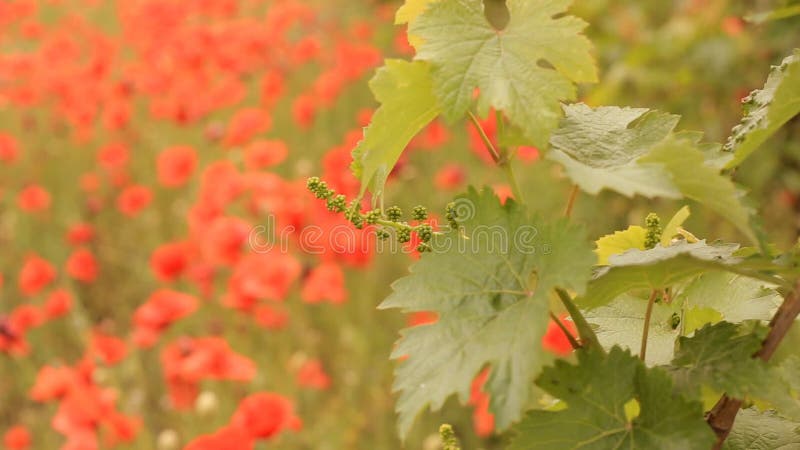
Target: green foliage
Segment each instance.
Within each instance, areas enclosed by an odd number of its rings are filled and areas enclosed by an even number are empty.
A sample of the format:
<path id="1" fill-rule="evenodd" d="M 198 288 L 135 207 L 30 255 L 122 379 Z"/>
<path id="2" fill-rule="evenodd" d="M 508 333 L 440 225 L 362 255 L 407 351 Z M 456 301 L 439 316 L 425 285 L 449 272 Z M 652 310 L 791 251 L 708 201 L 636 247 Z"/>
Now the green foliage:
<path id="1" fill-rule="evenodd" d="M 679 120 L 678 116 L 640 108 L 600 107 L 593 109 L 583 104 L 564 106 L 565 117 L 550 139 L 552 148 L 547 157 L 564 166 L 567 176 L 583 190 L 594 195 L 607 188 L 630 197 L 637 194 L 649 197 L 679 198 L 682 194 L 672 183 L 668 174 L 658 165 L 640 163 L 639 159 L 650 152 L 654 147 L 672 133 Z"/>
<path id="2" fill-rule="evenodd" d="M 793 117 L 800 113 L 800 49 L 795 49 L 794 54 L 785 58 L 780 65 L 773 67 L 763 89 L 752 92 L 744 101 L 745 107 L 745 114 L 740 124 L 735 127 L 732 134 L 725 146 L 725 150 L 734 152 L 734 158 L 727 164 L 728 168 L 736 167 Z"/>
<path id="3" fill-rule="evenodd" d="M 516 435 L 510 446 L 511 450 L 540 449 L 544 450 L 634 448 L 649 449 L 708 450 L 714 442 L 714 435 L 704 422 L 701 403 L 674 395 L 670 376 L 660 368 L 647 369 L 641 361 L 619 348 L 613 348 L 607 355 L 597 351 L 579 352 L 577 366 L 563 361 L 556 361 L 555 366 L 546 368 L 536 383 L 549 394 L 566 402 L 568 407 L 561 411 L 531 411 L 515 429 Z M 639 403 L 639 415 L 631 420 L 626 417 L 625 405 L 634 399 Z"/>
<path id="4" fill-rule="evenodd" d="M 364 138 L 353 151 L 352 171 L 361 182 L 361 196 L 368 190 L 377 196 L 382 196 L 386 179 L 405 148 L 412 138 L 439 114 L 439 107 L 433 94 L 429 65 L 421 61 L 411 62 L 389 59 L 383 68 L 379 69 L 370 83 L 370 87 L 381 106 L 375 113 L 370 124 L 364 131 Z"/>
<path id="5" fill-rule="evenodd" d="M 624 294 L 607 304 L 586 312 L 586 318 L 594 328 L 600 343 L 606 348 L 610 348 L 616 345 L 637 352 L 641 346 L 647 298 L 640 298 L 632 295 Z M 680 322 L 676 325 L 673 321 L 673 317 L 679 309 L 674 305 L 659 302 L 653 307 L 648 338 L 649 342 L 646 361 L 647 365 L 665 364 L 671 361 L 673 357 L 676 338 L 680 335 Z"/>
<path id="6" fill-rule="evenodd" d="M 607 265 L 610 256 L 623 253 L 628 250 L 633 249 L 645 250 L 645 244 L 646 230 L 642 226 L 629 226 L 625 231 L 618 231 L 612 234 L 607 235 L 601 238 L 596 242 L 597 246 L 596 252 L 598 256 L 598 265 Z"/>
<path id="7" fill-rule="evenodd" d="M 399 432 L 404 437 L 424 409 L 439 410 L 452 395 L 466 403 L 474 377 L 487 367 L 490 375 L 484 387 L 498 432 L 518 422 L 511 449 L 619 448 L 664 449 L 710 449 L 717 439 L 702 415 L 711 395 L 722 393 L 800 418 L 800 407 L 795 398 L 800 358 L 788 358 L 778 367 L 753 357 L 764 344 L 765 326 L 797 276 L 798 259 L 793 252 L 777 258 L 754 223 L 755 212 L 742 203 L 743 192 L 724 170 L 735 167 L 800 110 L 800 54 L 796 50 L 747 101 L 745 117 L 724 146 L 702 142 L 703 133 L 675 130 L 680 116 L 643 108 L 561 104 L 576 99 L 576 84 L 597 81 L 590 43 L 581 33 L 587 24 L 566 12 L 571 0 L 506 0 L 510 20 L 499 31 L 488 21 L 483 0 L 408 0 L 397 12 L 395 23 L 408 25 L 408 38 L 417 51 L 415 63 L 389 60 L 370 84 L 382 105 L 354 154 L 354 170 L 366 190 L 381 198 L 387 175 L 412 137 L 440 113 L 452 123 L 476 110 L 484 118 L 494 108 L 497 141 L 493 157 L 505 174 L 515 198 L 503 204 L 490 192 L 471 189 L 446 206 L 444 218 L 450 232 L 436 232 L 429 224 L 407 225 L 398 207 L 350 216 L 370 224 L 395 227 L 400 242 L 409 242 L 413 230 L 429 252 L 411 267 L 411 273 L 393 284 L 393 292 L 379 307 L 437 314 L 435 323 L 404 329 L 391 358 L 398 359 L 395 382 Z M 683 228 L 691 212 L 685 205 L 665 224 L 652 212 L 643 227 L 636 225 L 598 239 L 594 256 L 584 232 L 566 219 L 547 221 L 529 213 L 511 163 L 517 145 L 538 145 L 547 159 L 560 164 L 576 187 L 593 196 L 606 189 L 626 196 L 696 201 L 700 207 L 726 219 L 760 249 L 741 251 L 738 244 L 707 243 Z M 747 411 L 740 413 L 743 425 L 735 429 L 726 448 L 763 448 L 767 445 L 794 445 L 794 437 L 779 436 L 792 424 L 779 417 Z M 575 365 L 543 351 L 541 342 L 550 321 L 566 309 L 579 332 Z M 758 442 L 750 433 L 759 421 L 777 433 Z M 415 207 L 410 218 L 419 222 L 429 217 L 426 208 Z M 342 202 L 320 191 L 336 211 Z M 565 216 L 571 216 L 575 195 L 568 199 Z M 524 411 L 551 401 L 549 410 Z M 441 435 L 456 446 L 449 427 Z M 628 350 L 641 348 L 641 360 Z"/>
<path id="8" fill-rule="evenodd" d="M 679 282 L 699 275 L 707 271 L 722 270 L 735 270 L 738 259 L 732 256 L 738 245 L 726 244 L 708 244 L 704 241 L 693 243 L 680 242 L 669 247 L 658 246 L 649 250 L 632 249 L 620 255 L 614 255 L 609 258 L 609 265 L 598 269 L 594 278 L 589 284 L 585 295 L 577 299 L 578 304 L 586 308 L 594 308 L 608 303 L 620 295 L 637 289 L 648 290 L 661 290 Z"/>
<path id="9" fill-rule="evenodd" d="M 544 147 L 561 114 L 560 101 L 575 99 L 576 93 L 575 82 L 596 82 L 597 76 L 594 60 L 590 54 L 591 44 L 581 33 L 587 24 L 574 16 L 564 15 L 572 0 L 510 0 L 506 2 L 511 20 L 502 32 L 495 30 L 485 17 L 483 0 L 434 1 L 409 23 L 409 34 L 419 37 L 416 59 L 430 62 L 433 67 L 434 91 L 445 117 L 451 122 L 464 116 L 472 104 L 475 87 L 479 89 L 478 110 L 485 116 L 490 107 L 504 112 L 513 125 L 517 125 L 534 145 Z M 541 65 L 540 61 L 547 62 L 552 68 Z"/>
<path id="10" fill-rule="evenodd" d="M 752 212 L 741 204 L 740 198 L 742 194 L 735 186 L 731 180 L 719 173 L 719 169 L 706 164 L 707 155 L 703 153 L 695 140 L 684 135 L 677 135 L 664 141 L 658 145 L 647 155 L 642 158 L 639 162 L 658 164 L 665 168 L 669 174 L 674 184 L 684 197 L 697 201 L 730 221 L 752 242 L 757 242 L 757 238 L 751 226 L 751 218 Z"/>
<path id="11" fill-rule="evenodd" d="M 728 322 L 738 323 L 747 320 L 755 320 L 768 321 L 772 316 L 782 300 L 779 294 L 767 284 L 762 281 L 734 274 L 721 272 L 713 272 L 703 274 L 688 284 L 681 292 L 676 300 L 686 311 L 687 315 L 697 310 L 710 308 L 719 313 L 721 318 Z"/>
<path id="12" fill-rule="evenodd" d="M 781 418 L 773 412 L 762 413 L 752 408 L 741 410 L 737 415 L 734 427 L 724 445 L 722 450 L 788 450 L 800 447 L 800 424 Z"/>
<path id="13" fill-rule="evenodd" d="M 696 331 L 692 337 L 679 337 L 679 345 L 672 363 L 675 368 L 673 375 L 678 386 L 682 389 L 699 391 L 700 387 L 705 385 L 719 392 L 725 392 L 738 398 L 752 397 L 753 390 L 763 389 L 765 385 L 772 383 L 767 366 L 762 360 L 751 358 L 759 349 L 765 333 L 749 332 L 743 327 L 727 322 L 722 322 L 712 325 L 708 325 Z"/>
<path id="14" fill-rule="evenodd" d="M 519 418 L 530 397 L 532 380 L 551 357 L 541 350 L 540 343 L 548 324 L 548 296 L 557 285 L 581 292 L 590 274 L 590 268 L 594 259 L 584 234 L 579 228 L 559 221 L 549 224 L 528 215 L 524 208 L 512 201 L 502 205 L 493 193 L 471 191 L 456 202 L 472 205 L 473 216 L 461 219 L 466 236 L 453 232 L 437 237 L 432 244 L 434 252 L 426 255 L 412 267 L 410 275 L 393 283 L 393 292 L 379 308 L 399 308 L 406 312 L 435 311 L 439 317 L 437 323 L 405 329 L 392 357 L 408 357 L 398 365 L 394 389 L 401 392 L 397 405 L 400 435 L 407 434 L 417 414 L 429 405 L 438 410 L 450 395 L 457 394 L 462 402 L 468 400 L 471 381 L 484 366 L 490 365 L 491 371 L 485 388 L 490 395 L 491 406 L 498 428 L 503 429 Z M 504 237 L 518 237 L 511 242 Z"/>

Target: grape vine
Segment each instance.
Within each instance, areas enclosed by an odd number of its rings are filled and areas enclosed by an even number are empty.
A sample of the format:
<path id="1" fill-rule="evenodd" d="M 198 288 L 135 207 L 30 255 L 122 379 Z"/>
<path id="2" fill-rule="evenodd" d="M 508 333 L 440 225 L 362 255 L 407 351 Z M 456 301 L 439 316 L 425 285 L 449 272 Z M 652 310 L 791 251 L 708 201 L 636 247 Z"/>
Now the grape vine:
<path id="1" fill-rule="evenodd" d="M 765 87 L 745 98 L 745 115 L 724 146 L 703 141 L 702 133 L 675 130 L 681 117 L 649 109 L 575 104 L 577 84 L 598 81 L 590 42 L 582 33 L 587 24 L 567 11 L 572 0 L 507 0 L 508 24 L 499 32 L 486 19 L 483 0 L 408 0 L 397 14 L 417 52 L 413 61 L 388 60 L 369 84 L 381 105 L 353 154 L 353 172 L 362 182 L 361 196 L 348 201 L 314 177 L 307 187 L 333 211 L 344 213 L 356 228 L 375 224 L 382 239 L 393 229 L 402 244 L 414 233 L 421 239 L 417 249 L 425 254 L 379 306 L 408 312 L 431 311 L 439 315 L 436 323 L 405 329 L 391 358 L 399 359 L 395 384 L 399 434 L 406 436 L 423 409 L 439 410 L 453 394 L 464 403 L 475 375 L 488 366 L 487 392 L 498 432 L 509 430 L 511 449 L 622 448 L 659 449 L 769 449 L 778 443 L 800 445 L 800 438 L 773 433 L 752 446 L 754 432 L 795 428 L 800 418 L 798 355 L 775 363 L 770 359 L 800 312 L 799 248 L 777 249 L 755 219 L 757 213 L 743 201 L 744 191 L 731 180 L 730 170 L 744 163 L 777 130 L 800 112 L 800 50 L 795 50 L 770 72 Z M 475 215 L 460 221 L 452 203 L 444 213 L 450 229 L 464 228 L 451 238 L 469 241 L 470 233 L 488 226 L 515 237 L 531 226 L 537 231 L 524 245 L 497 246 L 484 240 L 439 251 L 429 245 L 433 237 L 447 232 L 431 227 L 425 207 L 414 207 L 409 225 L 398 207 L 383 208 L 386 180 L 407 143 L 439 114 L 449 121 L 468 120 L 477 128 L 491 156 L 514 193 L 504 204 L 488 189 L 473 188 L 457 198 L 474 205 Z M 593 196 L 607 190 L 623 195 L 689 201 L 730 222 L 747 241 L 746 246 L 700 239 L 682 226 L 691 212 L 683 207 L 665 224 L 655 213 L 644 222 L 593 240 L 569 217 L 580 194 Z M 565 201 L 565 217 L 539 218 L 525 200 L 535 198 L 517 180 L 514 154 L 519 146 L 537 146 L 574 185 Z M 551 319 L 567 333 L 575 354 L 562 359 L 544 351 L 540 343 Z M 493 111 L 499 136 L 495 143 L 486 135 L 479 120 Z M 442 428 L 446 448 L 457 448 L 453 430 Z M 574 338 L 558 315 L 565 312 L 578 332 Z M 361 213 L 363 198 L 371 200 L 372 209 Z"/>

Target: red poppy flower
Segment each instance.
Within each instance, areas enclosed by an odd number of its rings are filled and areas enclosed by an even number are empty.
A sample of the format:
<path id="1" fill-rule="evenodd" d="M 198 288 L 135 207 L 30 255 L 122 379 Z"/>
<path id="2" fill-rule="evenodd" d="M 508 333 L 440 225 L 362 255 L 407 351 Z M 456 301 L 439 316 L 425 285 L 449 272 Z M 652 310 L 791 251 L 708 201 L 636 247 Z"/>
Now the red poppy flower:
<path id="1" fill-rule="evenodd" d="M 466 170 L 461 166 L 457 164 L 448 164 L 443 167 L 435 174 L 434 183 L 437 188 L 443 190 L 455 190 L 460 188 L 466 181 Z"/>
<path id="2" fill-rule="evenodd" d="M 89 354 L 97 357 L 107 365 L 115 365 L 125 358 L 128 350 L 125 341 L 117 337 L 106 334 L 98 330 L 94 330 L 91 335 L 88 351 Z"/>
<path id="3" fill-rule="evenodd" d="M 304 94 L 296 97 L 292 105 L 292 116 L 295 122 L 300 128 L 307 129 L 313 125 L 317 110 L 317 103 L 315 98 L 309 94 Z"/>
<path id="4" fill-rule="evenodd" d="M 158 289 L 134 313 L 133 320 L 135 328 L 133 338 L 135 343 L 141 347 L 149 347 L 154 344 L 162 330 L 174 322 L 191 314 L 198 308 L 198 301 L 194 296 L 176 291 L 165 289 Z"/>
<path id="5" fill-rule="evenodd" d="M 494 430 L 494 417 L 489 408 L 490 397 L 482 391 L 489 375 L 489 369 L 484 369 L 473 381 L 471 385 L 471 391 L 470 398 L 468 403 L 474 407 L 473 416 L 473 425 L 477 435 L 483 437 L 491 435 Z"/>
<path id="6" fill-rule="evenodd" d="M 301 292 L 301 298 L 308 303 L 318 303 L 324 300 L 328 300 L 332 303 L 336 304 L 340 304 L 346 301 L 348 296 L 345 286 L 344 274 L 340 266 L 334 263 L 324 263 L 312 269 L 307 278 L 305 278 Z"/>
<path id="7" fill-rule="evenodd" d="M 438 316 L 435 312 L 425 311 L 420 311 L 409 314 L 407 318 L 407 323 L 409 327 L 430 324 L 434 323 L 438 321 Z"/>
<path id="8" fill-rule="evenodd" d="M 537 161 L 540 157 L 540 153 L 538 148 L 530 146 L 521 146 L 517 148 L 516 155 L 517 159 L 529 163 Z"/>
<path id="9" fill-rule="evenodd" d="M 196 168 L 198 163 L 198 159 L 196 151 L 192 147 L 186 146 L 173 146 L 166 149 L 159 154 L 157 160 L 157 173 L 160 184 L 166 187 L 178 187 L 183 185 L 190 179 Z"/>
<path id="10" fill-rule="evenodd" d="M 19 147 L 16 139 L 12 135 L 5 133 L 0 133 L 0 162 L 6 163 L 8 164 L 13 163 L 17 160 L 19 153 Z"/>
<path id="11" fill-rule="evenodd" d="M 152 199 L 152 193 L 148 187 L 140 185 L 131 185 L 124 189 L 117 198 L 117 207 L 119 211 L 128 216 L 132 217 L 137 215 L 138 213 L 149 205 Z"/>
<path id="12" fill-rule="evenodd" d="M 218 217 L 211 225 L 204 234 L 204 237 L 200 245 L 202 254 L 207 261 L 216 265 L 233 265 L 239 260 L 242 254 L 249 235 L 253 227 L 245 220 L 235 217 Z"/>
<path id="13" fill-rule="evenodd" d="M 40 402 L 46 402 L 52 400 L 59 399 L 65 396 L 79 380 L 77 374 L 72 368 L 64 366 L 57 367 L 49 366 L 44 366 L 39 371 L 33 386 L 30 391 L 30 398 L 35 401 Z"/>
<path id="14" fill-rule="evenodd" d="M 30 448 L 32 442 L 32 438 L 30 433 L 26 427 L 22 425 L 17 425 L 8 429 L 4 435 L 3 440 L 4 445 L 7 450 L 26 450 Z"/>
<path id="15" fill-rule="evenodd" d="M 262 77 L 260 86 L 261 90 L 261 101 L 264 106 L 271 107 L 283 94 L 285 86 L 284 78 L 282 74 L 276 70 L 267 70 Z"/>
<path id="16" fill-rule="evenodd" d="M 18 277 L 18 286 L 20 291 L 27 296 L 31 296 L 38 293 L 55 279 L 57 274 L 55 268 L 46 260 L 34 254 L 31 254 L 26 257 Z"/>
<path id="17" fill-rule="evenodd" d="M 281 163 L 288 156 L 288 149 L 286 145 L 283 141 L 275 140 L 260 140 L 252 143 L 245 148 L 245 165 L 248 170 L 258 170 L 267 168 Z"/>
<path id="18" fill-rule="evenodd" d="M 272 124 L 271 118 L 266 111 L 256 108 L 245 108 L 237 112 L 230 120 L 224 140 L 225 146 L 230 147 L 244 145 L 257 135 L 268 131 Z"/>
<path id="19" fill-rule="evenodd" d="M 287 398 L 275 393 L 264 392 L 251 395 L 242 400 L 230 421 L 231 425 L 246 430 L 253 438 L 268 439 L 287 429 L 298 430 L 303 426 L 299 418 L 295 416 L 293 403 Z"/>
<path id="20" fill-rule="evenodd" d="M 124 168 L 130 159 L 130 150 L 125 144 L 114 142 L 115 143 L 110 143 L 102 147 L 98 150 L 97 159 L 99 165 L 109 171 L 115 171 Z"/>
<path id="21" fill-rule="evenodd" d="M 92 225 L 87 223 L 76 223 L 71 226 L 67 232 L 66 241 L 72 245 L 81 245 L 90 242 L 94 237 L 94 229 Z"/>
<path id="22" fill-rule="evenodd" d="M 66 264 L 66 271 L 68 275 L 75 279 L 83 282 L 90 283 L 94 281 L 98 274 L 99 268 L 95 258 L 90 250 L 83 248 L 74 251 L 69 257 Z"/>
<path id="23" fill-rule="evenodd" d="M 163 348 L 160 357 L 171 401 L 174 407 L 178 409 L 186 409 L 192 406 L 199 390 L 198 385 L 202 380 L 210 379 L 215 380 L 227 380 L 245 382 L 251 381 L 255 377 L 257 370 L 255 363 L 247 357 L 235 353 L 229 346 L 226 340 L 218 337 L 207 337 L 205 338 L 181 338 Z"/>
<path id="24" fill-rule="evenodd" d="M 58 289 L 49 293 L 45 301 L 43 308 L 45 315 L 48 319 L 52 319 L 66 315 L 70 311 L 73 302 L 72 295 L 64 289 Z"/>
<path id="25" fill-rule="evenodd" d="M 256 323 L 257 323 L 267 329 L 274 330 L 285 328 L 289 320 L 289 316 L 287 312 L 275 306 L 263 304 L 256 307 L 253 313 Z"/>
<path id="26" fill-rule="evenodd" d="M 229 281 L 229 290 L 235 295 L 257 299 L 262 299 L 276 301 L 281 301 L 285 299 L 289 290 L 299 276 L 302 269 L 301 265 L 292 255 L 275 251 L 267 254 L 249 254 L 237 264 Z"/>
<path id="27" fill-rule="evenodd" d="M 471 121 L 466 124 L 471 149 L 484 163 L 493 165 L 494 163 L 488 148 L 484 142 L 480 133 L 476 127 Z M 490 110 L 486 119 L 479 119 L 479 124 L 494 147 L 497 148 L 496 125 L 494 110 Z"/>
<path id="28" fill-rule="evenodd" d="M 331 379 L 324 370 L 320 361 L 315 359 L 307 360 L 299 369 L 297 373 L 297 382 L 299 386 L 313 389 L 324 390 L 330 387 Z"/>
<path id="29" fill-rule="evenodd" d="M 167 282 L 174 281 L 184 273 L 189 263 L 189 246 L 184 242 L 161 244 L 152 254 L 150 260 L 150 266 L 155 275 L 159 280 Z"/>
<path id="30" fill-rule="evenodd" d="M 190 442 L 183 450 L 253 450 L 255 441 L 246 431 L 239 427 L 228 425 L 213 433 L 214 434 L 201 435 Z"/>
<path id="31" fill-rule="evenodd" d="M 49 192 L 39 185 L 35 184 L 32 184 L 20 191 L 17 198 L 17 204 L 20 209 L 26 212 L 35 212 L 47 210 L 51 204 L 51 197 Z"/>

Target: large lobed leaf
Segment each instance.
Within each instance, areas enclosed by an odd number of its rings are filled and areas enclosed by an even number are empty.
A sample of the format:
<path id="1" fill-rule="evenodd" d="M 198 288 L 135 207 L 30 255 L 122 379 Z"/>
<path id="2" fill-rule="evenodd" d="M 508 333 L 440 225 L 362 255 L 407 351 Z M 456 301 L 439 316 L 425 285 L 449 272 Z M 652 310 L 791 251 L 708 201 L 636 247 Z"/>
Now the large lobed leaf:
<path id="1" fill-rule="evenodd" d="M 603 348 L 611 348 L 615 345 L 638 352 L 640 348 L 643 334 L 644 319 L 648 302 L 646 298 L 641 298 L 627 294 L 623 294 L 608 304 L 585 312 L 586 319 L 592 326 Z M 678 310 L 678 305 L 661 303 L 654 305 L 651 315 L 648 339 L 648 349 L 645 362 L 649 365 L 665 364 L 671 361 L 674 355 L 675 342 L 680 333 L 680 327 L 674 325 L 673 316 Z"/>
<path id="2" fill-rule="evenodd" d="M 659 302 L 654 305 L 650 321 L 648 353 L 646 361 L 648 365 L 667 364 L 675 357 L 675 343 L 679 336 L 689 335 L 706 325 L 724 321 L 734 323 L 749 321 L 769 321 L 782 299 L 771 285 L 762 281 L 726 272 L 707 272 L 687 283 L 678 284 L 683 286 L 669 303 Z M 607 348 L 617 345 L 633 350 L 640 349 L 647 299 L 624 293 L 607 304 L 586 312 L 586 318 L 592 325 L 602 345 Z"/>
<path id="3" fill-rule="evenodd" d="M 364 131 L 364 137 L 353 151 L 353 162 L 351 166 L 355 176 L 361 181 L 361 196 L 368 189 L 375 195 L 381 196 L 387 178 L 405 148 L 415 135 L 439 114 L 439 108 L 432 91 L 432 84 L 429 64 L 420 61 L 412 62 L 390 59 L 385 61 L 385 66 L 379 69 L 369 84 L 374 96 L 382 104 L 373 116 L 370 124 Z"/>
<path id="4" fill-rule="evenodd" d="M 491 108 L 504 111 L 512 123 L 520 128 L 531 143 L 544 148 L 562 113 L 560 102 L 575 99 L 576 93 L 575 82 L 596 82 L 597 74 L 589 40 L 580 33 L 587 26 L 584 21 L 564 13 L 573 0 L 506 0 L 510 16 L 508 25 L 501 31 L 494 29 L 485 17 L 483 0 L 439 0 L 431 3 L 409 23 L 409 34 L 416 37 L 417 59 L 431 62 L 433 66 L 434 90 L 446 118 L 452 120 L 463 117 L 472 104 L 475 87 L 480 90 L 478 109 L 484 115 Z"/>
<path id="5" fill-rule="evenodd" d="M 707 155 L 703 152 L 693 140 L 679 134 L 665 140 L 657 146 L 647 155 L 640 159 L 641 163 L 661 164 L 669 174 L 673 183 L 684 197 L 697 201 L 731 222 L 752 242 L 758 241 L 751 225 L 752 211 L 744 206 L 741 201 L 743 194 L 728 177 L 721 175 L 719 169 L 706 164 Z"/>
<path id="6" fill-rule="evenodd" d="M 693 336 L 679 338 L 679 347 L 672 362 L 674 378 L 677 386 L 681 389 L 699 393 L 701 386 L 708 386 L 719 392 L 724 392 L 736 398 L 752 398 L 754 392 L 765 388 L 764 384 L 774 382 L 769 375 L 769 370 L 765 362 L 752 356 L 760 349 L 764 333 L 748 332 L 742 326 L 727 322 L 721 322 L 698 329 Z"/>
<path id="7" fill-rule="evenodd" d="M 795 450 L 800 448 L 800 423 L 790 421 L 770 412 L 760 413 L 754 408 L 740 410 L 735 420 L 733 429 L 723 445 L 723 450 Z"/>
<path id="8" fill-rule="evenodd" d="M 536 383 L 550 394 L 566 402 L 567 408 L 561 411 L 531 411 L 515 429 L 517 433 L 510 447 L 511 450 L 563 450 L 574 449 L 593 450 L 622 449 L 705 450 L 711 447 L 716 438 L 704 421 L 702 406 L 699 402 L 689 401 L 673 393 L 672 381 L 666 372 L 658 368 L 646 369 L 643 363 L 629 353 L 615 347 L 607 355 L 597 351 L 578 351 L 578 365 L 573 365 L 561 360 L 555 362 L 555 367 L 546 368 Z M 633 400 L 638 402 L 640 412 L 637 418 L 628 419 L 624 406 Z"/>
<path id="9" fill-rule="evenodd" d="M 701 387 L 705 386 L 717 392 L 724 393 L 736 398 L 766 402 L 792 418 L 800 418 L 800 404 L 792 394 L 789 381 L 784 379 L 785 371 L 768 365 L 765 361 L 752 357 L 761 346 L 766 333 L 767 328 L 721 322 L 713 325 L 707 325 L 690 337 L 681 337 L 671 370 L 678 389 L 690 393 L 699 393 Z"/>
<path id="10" fill-rule="evenodd" d="M 679 120 L 679 116 L 638 108 L 602 107 L 593 109 L 584 104 L 564 105 L 565 117 L 550 139 L 552 148 L 547 157 L 564 166 L 567 175 L 585 192 L 595 195 L 604 189 L 610 189 L 630 197 L 638 194 L 648 197 L 661 196 L 671 198 L 681 198 L 681 193 L 672 182 L 668 173 L 659 164 L 642 164 L 636 160 L 645 155 L 672 133 Z"/>
<path id="11" fill-rule="evenodd" d="M 564 106 L 565 116 L 559 127 L 552 135 L 550 141 L 552 148 L 547 157 L 563 165 L 567 176 L 585 192 L 595 195 L 606 188 L 628 196 L 641 195 L 646 197 L 687 198 L 695 200 L 729 220 L 752 242 L 757 242 L 757 237 L 751 226 L 752 211 L 741 204 L 742 194 L 729 178 L 720 174 L 720 170 L 727 160 L 727 153 L 719 152 L 718 146 L 711 144 L 701 144 L 702 133 L 674 132 L 679 116 L 638 108 L 603 107 L 591 108 L 583 104 Z"/>
<path id="12" fill-rule="evenodd" d="M 393 284 L 393 292 L 379 308 L 400 308 L 404 311 L 435 311 L 440 318 L 433 324 L 405 329 L 392 356 L 397 359 L 407 357 L 397 367 L 394 389 L 400 393 L 397 405 L 400 435 L 406 435 L 418 414 L 428 406 L 438 410 L 448 397 L 456 393 L 463 403 L 468 399 L 472 380 L 485 365 L 491 366 L 490 376 L 485 387 L 490 396 L 490 404 L 498 429 L 503 429 L 519 418 L 529 399 L 534 378 L 550 357 L 541 350 L 541 339 L 548 325 L 548 293 L 558 286 L 582 292 L 589 277 L 594 258 L 583 231 L 563 220 L 548 224 L 530 218 L 524 208 L 510 200 L 503 206 L 491 191 L 470 191 L 455 201 L 462 211 L 464 234 L 452 231 L 434 242 L 434 252 L 424 255 L 411 269 L 411 274 Z"/>
<path id="13" fill-rule="evenodd" d="M 793 54 L 785 58 L 779 66 L 773 66 L 763 89 L 755 91 L 745 100 L 745 114 L 740 124 L 735 127 L 725 146 L 725 150 L 734 152 L 734 158 L 727 164 L 728 168 L 736 167 L 751 154 L 781 127 L 792 118 L 800 113 L 800 49 L 796 49 Z"/>
<path id="14" fill-rule="evenodd" d="M 733 270 L 738 259 L 732 256 L 738 245 L 724 244 L 707 245 L 704 240 L 694 243 L 681 242 L 668 247 L 659 246 L 648 250 L 630 249 L 626 253 L 610 256 L 608 266 L 601 267 L 587 287 L 586 294 L 576 300 L 580 306 L 590 309 L 607 304 L 624 293 L 639 289 L 646 290 L 655 290 L 667 288 L 678 282 L 697 276 L 704 272 L 716 270 Z"/>

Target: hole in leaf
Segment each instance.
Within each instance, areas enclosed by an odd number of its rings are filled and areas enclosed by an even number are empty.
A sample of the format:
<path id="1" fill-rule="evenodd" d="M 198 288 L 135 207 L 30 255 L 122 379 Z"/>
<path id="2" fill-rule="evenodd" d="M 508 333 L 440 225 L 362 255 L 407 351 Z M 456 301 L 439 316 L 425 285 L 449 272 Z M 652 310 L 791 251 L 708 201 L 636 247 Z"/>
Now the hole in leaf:
<path id="1" fill-rule="evenodd" d="M 496 30 L 501 31 L 508 25 L 510 18 L 510 14 L 505 0 L 483 0 L 484 8 L 484 12 L 487 20 Z"/>

